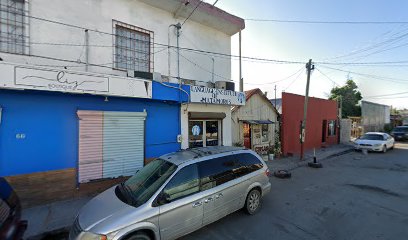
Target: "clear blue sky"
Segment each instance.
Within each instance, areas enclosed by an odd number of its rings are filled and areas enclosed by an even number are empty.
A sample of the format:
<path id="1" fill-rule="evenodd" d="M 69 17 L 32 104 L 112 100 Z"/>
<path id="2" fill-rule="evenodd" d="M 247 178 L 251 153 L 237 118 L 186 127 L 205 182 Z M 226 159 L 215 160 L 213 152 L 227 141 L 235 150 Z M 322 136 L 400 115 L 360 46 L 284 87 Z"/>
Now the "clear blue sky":
<path id="1" fill-rule="evenodd" d="M 365 100 L 390 105 L 399 108 L 408 108 L 408 30 L 408 24 L 315 24 L 262 22 L 246 20 L 246 28 L 242 33 L 243 39 L 242 46 L 243 56 L 247 56 L 271 59 L 307 62 L 311 58 L 316 62 L 339 63 L 335 65 L 315 64 L 316 69 L 312 75 L 310 92 L 311 96 L 326 98 L 334 84 L 344 85 L 348 74 L 357 84 Z M 408 1 L 402 0 L 353 0 L 334 1 L 320 0 L 313 0 L 309 1 L 297 0 L 219 0 L 216 6 L 230 13 L 245 19 L 266 19 L 289 20 L 318 21 L 382 21 L 390 22 L 401 21 L 408 22 Z M 243 62 L 243 75 L 245 82 L 245 90 L 257 87 L 268 92 L 269 97 L 273 97 L 273 89 L 275 84 L 265 84 L 283 79 L 291 75 L 294 76 L 276 83 L 278 98 L 283 91 L 305 95 L 306 76 L 304 64 L 276 64 L 248 61 Z M 360 62 L 364 63 L 373 62 L 394 62 L 397 61 L 407 61 L 401 64 L 385 64 L 370 66 L 345 65 L 340 63 Z M 238 69 L 237 61 L 233 60 L 233 67 L 232 80 L 238 80 Z M 232 41 L 232 54 L 238 54 L 237 34 Z M 205 0 L 211 4 L 216 1 Z M 407 93 L 395 95 L 389 95 L 403 92 Z"/>

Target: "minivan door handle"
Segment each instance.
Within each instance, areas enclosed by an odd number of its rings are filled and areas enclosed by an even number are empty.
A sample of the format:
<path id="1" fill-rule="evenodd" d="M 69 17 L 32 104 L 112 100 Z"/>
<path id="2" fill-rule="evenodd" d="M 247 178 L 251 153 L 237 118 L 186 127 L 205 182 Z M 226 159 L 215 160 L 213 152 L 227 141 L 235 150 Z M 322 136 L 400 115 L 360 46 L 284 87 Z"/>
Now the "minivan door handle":
<path id="1" fill-rule="evenodd" d="M 214 200 L 212 197 L 207 198 L 209 199 L 204 200 L 205 203 L 208 203 Z"/>
<path id="2" fill-rule="evenodd" d="M 202 205 L 202 201 L 198 201 L 200 202 L 196 202 L 191 206 L 194 208 Z"/>
<path id="3" fill-rule="evenodd" d="M 218 199 L 219 198 L 224 196 L 222 195 L 224 194 L 220 193 L 214 196 L 216 197 L 214 198 Z"/>

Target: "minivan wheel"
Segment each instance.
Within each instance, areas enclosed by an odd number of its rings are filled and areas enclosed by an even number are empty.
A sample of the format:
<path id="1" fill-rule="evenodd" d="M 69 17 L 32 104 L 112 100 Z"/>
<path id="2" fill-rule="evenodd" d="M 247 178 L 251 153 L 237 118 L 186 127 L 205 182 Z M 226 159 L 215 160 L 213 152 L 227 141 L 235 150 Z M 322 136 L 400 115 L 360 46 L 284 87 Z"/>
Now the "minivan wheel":
<path id="1" fill-rule="evenodd" d="M 245 206 L 245 210 L 248 214 L 252 215 L 256 213 L 260 208 L 261 202 L 261 195 L 260 191 L 256 189 L 252 189 L 247 196 Z"/>
<path id="2" fill-rule="evenodd" d="M 128 240 L 151 240 L 150 236 L 146 234 L 143 232 L 138 232 L 134 234 L 127 238 L 125 239 Z"/>

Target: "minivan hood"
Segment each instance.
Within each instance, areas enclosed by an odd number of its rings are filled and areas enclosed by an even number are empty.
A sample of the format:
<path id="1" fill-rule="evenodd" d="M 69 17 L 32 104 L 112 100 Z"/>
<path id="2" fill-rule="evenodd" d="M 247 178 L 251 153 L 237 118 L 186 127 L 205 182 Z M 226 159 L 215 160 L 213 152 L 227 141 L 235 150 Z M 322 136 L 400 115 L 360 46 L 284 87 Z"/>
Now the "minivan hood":
<path id="1" fill-rule="evenodd" d="M 78 220 L 80 225 L 83 230 L 88 231 L 95 226 L 111 217 L 112 216 L 121 212 L 132 206 L 130 206 L 124 203 L 116 196 L 115 191 L 116 185 L 98 195 L 89 201 L 80 211 L 78 216 Z"/>

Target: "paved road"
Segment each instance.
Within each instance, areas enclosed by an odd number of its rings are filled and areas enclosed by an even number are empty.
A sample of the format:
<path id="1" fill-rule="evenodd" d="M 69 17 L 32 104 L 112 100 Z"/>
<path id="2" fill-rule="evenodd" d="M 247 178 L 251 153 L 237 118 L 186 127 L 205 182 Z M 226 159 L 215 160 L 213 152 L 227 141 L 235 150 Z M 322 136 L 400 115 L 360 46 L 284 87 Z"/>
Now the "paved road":
<path id="1" fill-rule="evenodd" d="M 402 239 L 408 239 L 408 143 L 403 144 L 399 143 L 395 149 L 384 154 L 380 153 L 371 153 L 364 155 L 358 151 L 324 161 L 324 169 L 312 169 L 304 167 L 293 170 L 291 180 L 271 178 L 272 192 L 264 199 L 261 211 L 256 216 L 248 216 L 241 211 L 235 213 L 183 238 L 183 240 L 204 239 L 275 239 L 280 240 L 303 239 L 345 239 L 349 240 Z"/>

